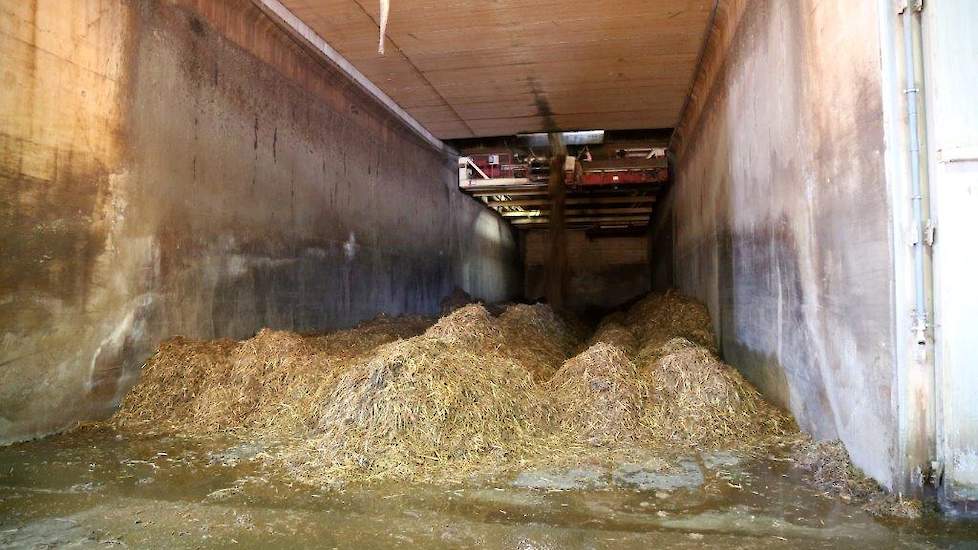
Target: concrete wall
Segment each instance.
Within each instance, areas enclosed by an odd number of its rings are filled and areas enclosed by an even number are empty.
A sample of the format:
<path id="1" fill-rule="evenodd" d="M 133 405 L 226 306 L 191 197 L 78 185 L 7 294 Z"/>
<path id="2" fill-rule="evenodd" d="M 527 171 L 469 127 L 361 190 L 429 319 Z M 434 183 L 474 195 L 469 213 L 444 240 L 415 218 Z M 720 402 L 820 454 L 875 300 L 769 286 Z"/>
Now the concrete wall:
<path id="1" fill-rule="evenodd" d="M 568 275 L 565 296 L 567 308 L 583 313 L 600 313 L 648 292 L 650 288 L 650 276 L 648 254 L 648 239 L 644 236 L 611 236 L 589 237 L 584 230 L 569 230 L 567 234 L 567 263 Z M 542 299 L 545 295 L 546 273 L 545 266 L 549 256 L 549 231 L 530 231 L 525 233 L 524 246 L 525 286 L 527 299 L 533 300 Z"/>
<path id="2" fill-rule="evenodd" d="M 0 442 L 45 434 L 78 420 L 107 414 L 133 382 L 140 365 L 162 337 L 178 334 L 201 338 L 246 337 L 262 327 L 313 330 L 347 326 L 380 313 L 437 312 L 439 299 L 457 285 L 485 301 L 512 298 L 521 285 L 515 241 L 508 226 L 457 190 L 455 161 L 424 143 L 324 61 L 304 51 L 247 0 L 77 0 L 0 0 L 0 241 L 3 251 L 0 273 Z"/>
<path id="3" fill-rule="evenodd" d="M 676 179 L 670 202 L 674 219 L 674 279 L 680 289 L 705 301 L 711 310 L 723 355 L 777 403 L 791 410 L 803 428 L 819 438 L 842 438 L 856 464 L 883 483 L 893 487 L 897 457 L 893 345 L 892 254 L 886 182 L 884 177 L 879 22 L 876 2 L 745 0 L 721 0 L 700 71 L 675 139 Z"/>
<path id="4" fill-rule="evenodd" d="M 661 194 L 652 214 L 648 237 L 649 259 L 651 278 L 651 289 L 658 292 L 665 291 L 675 287 L 674 259 L 674 235 L 676 222 L 674 204 L 675 194 L 667 191 L 665 195 Z"/>

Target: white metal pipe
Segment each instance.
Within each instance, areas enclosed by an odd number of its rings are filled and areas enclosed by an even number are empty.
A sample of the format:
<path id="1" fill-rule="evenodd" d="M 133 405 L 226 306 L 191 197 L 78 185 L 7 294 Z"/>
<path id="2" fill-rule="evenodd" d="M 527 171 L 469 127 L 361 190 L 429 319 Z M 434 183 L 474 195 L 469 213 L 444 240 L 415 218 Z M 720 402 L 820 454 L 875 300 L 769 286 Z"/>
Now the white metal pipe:
<path id="1" fill-rule="evenodd" d="M 914 236 L 914 279 L 915 293 L 914 332 L 918 345 L 925 345 L 928 322 L 925 286 L 924 228 L 921 174 L 918 102 L 919 96 L 917 64 L 915 60 L 915 48 L 913 28 L 915 24 L 913 0 L 908 0 L 903 12 L 903 28 L 906 86 L 904 91 L 907 103 L 908 131 L 912 212 L 912 220 Z"/>

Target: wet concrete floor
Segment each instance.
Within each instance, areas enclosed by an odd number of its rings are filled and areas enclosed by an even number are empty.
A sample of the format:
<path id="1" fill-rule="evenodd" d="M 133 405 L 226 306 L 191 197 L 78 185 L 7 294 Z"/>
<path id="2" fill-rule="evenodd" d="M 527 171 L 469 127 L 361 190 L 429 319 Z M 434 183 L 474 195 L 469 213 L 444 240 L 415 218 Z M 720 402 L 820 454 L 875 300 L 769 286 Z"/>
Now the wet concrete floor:
<path id="1" fill-rule="evenodd" d="M 751 461 L 731 452 L 692 453 L 668 458 L 649 457 L 610 467 L 582 467 L 566 470 L 530 470 L 488 483 L 459 486 L 378 483 L 327 491 L 303 486 L 264 469 L 260 445 L 215 441 L 205 443 L 170 437 L 135 438 L 108 431 L 86 431 L 0 448 L 0 548 L 227 548 L 309 547 L 328 548 L 688 548 L 978 548 L 978 524 L 928 515 L 918 521 L 878 520 L 839 500 L 819 494 L 790 463 L 776 456 Z"/>

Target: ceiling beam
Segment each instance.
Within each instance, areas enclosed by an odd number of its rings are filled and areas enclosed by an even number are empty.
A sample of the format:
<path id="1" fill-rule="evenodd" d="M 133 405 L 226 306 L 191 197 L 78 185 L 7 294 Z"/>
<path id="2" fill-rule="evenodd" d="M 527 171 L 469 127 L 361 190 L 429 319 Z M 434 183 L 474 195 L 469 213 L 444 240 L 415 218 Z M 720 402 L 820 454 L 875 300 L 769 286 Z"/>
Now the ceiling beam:
<path id="1" fill-rule="evenodd" d="M 566 199 L 566 204 L 574 205 L 583 204 L 637 204 L 654 203 L 657 197 L 651 196 L 622 196 L 602 197 L 573 197 Z M 547 206 L 551 204 L 550 198 L 545 199 L 527 199 L 505 200 L 495 200 L 487 202 L 488 206 L 493 208 L 502 207 Z"/>
<path id="2" fill-rule="evenodd" d="M 472 196 L 479 197 L 510 196 L 548 196 L 549 193 L 545 185 L 542 189 L 524 189 L 520 190 L 508 189 L 478 190 L 472 191 L 468 191 Z"/>
<path id="3" fill-rule="evenodd" d="M 607 223 L 630 222 L 648 222 L 648 216 L 588 216 L 586 217 L 568 217 L 565 222 L 569 224 L 578 223 L 589 223 L 594 222 Z M 539 217 L 537 218 L 528 218 L 512 220 L 513 225 L 540 225 L 549 223 L 549 217 Z"/>
<path id="4" fill-rule="evenodd" d="M 475 197 L 536 196 L 548 196 L 548 190 L 546 185 L 533 184 L 529 185 L 512 186 L 503 188 L 460 188 L 465 192 Z M 585 190 L 568 188 L 567 193 L 568 199 L 573 198 L 591 199 L 602 197 L 637 197 L 636 192 L 656 192 L 663 186 L 659 185 L 646 186 L 642 185 L 623 189 L 609 189 L 604 186 L 597 188 L 589 188 Z"/>
<path id="5" fill-rule="evenodd" d="M 566 210 L 565 214 L 568 216 L 615 215 L 626 215 L 649 214 L 653 211 L 651 207 L 642 207 L 638 208 L 608 208 L 586 209 L 576 209 Z M 523 210 L 521 211 L 507 211 L 500 214 L 507 218 L 530 218 L 545 217 L 546 211 L 540 210 Z"/>

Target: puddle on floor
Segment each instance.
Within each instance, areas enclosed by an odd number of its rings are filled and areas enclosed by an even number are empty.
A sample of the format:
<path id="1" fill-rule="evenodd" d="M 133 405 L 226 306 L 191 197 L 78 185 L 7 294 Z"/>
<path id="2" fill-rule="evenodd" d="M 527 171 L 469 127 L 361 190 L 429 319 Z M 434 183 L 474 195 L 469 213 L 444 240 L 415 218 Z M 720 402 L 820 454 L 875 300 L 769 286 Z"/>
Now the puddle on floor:
<path id="1" fill-rule="evenodd" d="M 916 521 L 877 521 L 859 509 L 815 492 L 789 463 L 776 459 L 753 460 L 725 451 L 626 462 L 613 467 L 583 467 L 570 470 L 531 470 L 484 485 L 449 486 L 379 483 L 326 491 L 304 486 L 264 470 L 259 455 L 267 449 L 261 445 L 216 440 L 203 443 L 172 437 L 135 438 L 106 430 L 91 430 L 0 448 L 0 547 L 146 548 L 265 548 L 269 547 L 378 548 L 405 546 L 424 548 L 702 548 L 978 548 L 978 523 L 951 521 L 932 514 Z"/>

